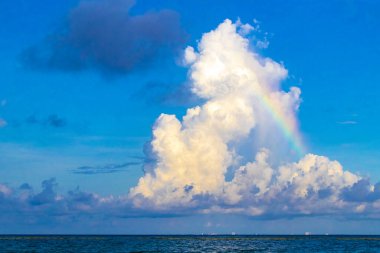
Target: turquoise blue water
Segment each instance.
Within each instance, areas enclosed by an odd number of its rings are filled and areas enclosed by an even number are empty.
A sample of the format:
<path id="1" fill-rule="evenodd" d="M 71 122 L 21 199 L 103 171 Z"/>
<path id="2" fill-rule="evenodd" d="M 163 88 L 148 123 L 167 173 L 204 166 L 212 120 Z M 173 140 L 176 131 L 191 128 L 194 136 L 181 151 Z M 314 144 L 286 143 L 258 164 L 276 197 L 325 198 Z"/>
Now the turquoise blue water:
<path id="1" fill-rule="evenodd" d="M 280 235 L 262 236 L 170 236 L 108 236 L 94 235 L 88 236 L 84 235 L 78 236 L 65 235 L 43 236 L 26 236 L 4 235 L 0 237 L 0 252 L 380 252 L 380 236 L 342 236 L 338 235 L 334 236 L 284 236 Z"/>

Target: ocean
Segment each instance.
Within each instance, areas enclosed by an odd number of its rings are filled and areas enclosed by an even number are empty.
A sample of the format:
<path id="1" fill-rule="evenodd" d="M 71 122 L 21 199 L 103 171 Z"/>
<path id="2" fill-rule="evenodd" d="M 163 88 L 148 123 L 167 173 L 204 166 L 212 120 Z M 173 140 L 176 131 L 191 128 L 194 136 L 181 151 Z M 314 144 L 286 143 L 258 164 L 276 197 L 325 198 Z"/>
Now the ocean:
<path id="1" fill-rule="evenodd" d="M 348 235 L 326 235 L 322 236 L 312 235 L 308 236 L 278 235 L 262 235 L 256 236 L 244 235 L 214 235 L 210 236 L 192 235 L 146 235 L 142 236 L 102 235 L 0 235 L 0 252 L 114 252 L 293 252 L 380 252 L 380 236 Z"/>

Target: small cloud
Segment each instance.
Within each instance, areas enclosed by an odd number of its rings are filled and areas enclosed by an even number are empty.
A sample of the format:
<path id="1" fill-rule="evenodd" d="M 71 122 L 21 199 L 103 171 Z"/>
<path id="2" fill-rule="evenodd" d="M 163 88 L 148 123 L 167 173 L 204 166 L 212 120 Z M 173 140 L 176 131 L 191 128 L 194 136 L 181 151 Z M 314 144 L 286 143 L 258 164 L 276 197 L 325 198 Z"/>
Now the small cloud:
<path id="1" fill-rule="evenodd" d="M 269 47 L 269 42 L 267 38 L 266 37 L 262 40 L 258 40 L 256 43 L 256 47 L 260 49 L 265 49 Z"/>
<path id="2" fill-rule="evenodd" d="M 348 121 L 341 121 L 337 122 L 338 124 L 345 125 L 354 125 L 359 123 L 356 121 L 350 120 L 346 120 Z"/>
<path id="3" fill-rule="evenodd" d="M 365 204 L 361 204 L 357 206 L 355 210 L 357 211 L 355 212 L 361 213 L 365 210 L 366 206 Z"/>
<path id="4" fill-rule="evenodd" d="M 4 119 L 0 118 L 0 128 L 3 127 L 4 127 L 8 124 L 7 123 Z"/>
<path id="5" fill-rule="evenodd" d="M 48 126 L 56 128 L 61 128 L 66 126 L 67 125 L 67 121 L 63 118 L 59 116 L 56 114 L 52 114 L 48 116 L 45 118 L 38 118 L 35 114 L 31 115 L 25 119 L 25 123 L 29 124 L 30 125 L 37 125 Z"/>
<path id="6" fill-rule="evenodd" d="M 99 166 L 82 166 L 72 170 L 73 174 L 84 174 L 88 175 L 99 174 L 106 174 L 111 173 L 122 172 L 124 171 L 128 168 L 135 165 L 140 165 L 143 163 L 139 162 L 126 162 L 128 163 L 118 164 L 110 164 Z"/>
<path id="7" fill-rule="evenodd" d="M 22 190 L 32 190 L 32 187 L 27 183 L 22 183 L 24 184 L 20 185 L 19 189 Z"/>
<path id="8" fill-rule="evenodd" d="M 4 196 L 8 196 L 8 195 L 12 194 L 12 189 L 7 186 L 3 184 L 0 184 L 0 197 Z"/>
<path id="9" fill-rule="evenodd" d="M 7 101 L 8 100 L 4 99 L 0 101 L 0 106 L 2 107 L 6 106 L 7 102 Z"/>
<path id="10" fill-rule="evenodd" d="M 57 116 L 58 115 L 53 114 L 53 115 L 48 116 L 47 121 L 46 121 L 48 125 L 56 128 L 64 127 L 66 124 L 66 120 Z"/>
<path id="11" fill-rule="evenodd" d="M 196 54 L 193 47 L 189 46 L 184 50 L 184 55 L 182 64 L 185 66 L 189 65 L 193 63 L 194 63 L 198 56 L 197 52 Z"/>
<path id="12" fill-rule="evenodd" d="M 268 48 L 270 43 L 268 39 L 268 33 L 261 30 L 260 23 L 257 19 L 253 19 L 253 23 L 251 24 L 243 24 L 239 18 L 236 23 L 237 27 L 239 28 L 238 33 L 243 36 L 246 36 L 252 32 L 255 32 L 254 36 L 252 37 L 252 41 L 256 49 L 264 49 Z"/>
<path id="13" fill-rule="evenodd" d="M 41 185 L 43 190 L 32 198 L 31 197 L 30 204 L 33 206 L 37 206 L 54 202 L 56 199 L 56 189 L 58 185 L 56 182 L 55 178 L 52 178 L 48 180 L 44 180 Z"/>
<path id="14" fill-rule="evenodd" d="M 259 30 L 259 26 L 258 23 L 253 24 L 256 26 L 252 26 L 252 25 L 248 23 L 244 24 L 241 21 L 239 17 L 237 21 L 236 20 L 236 24 L 239 28 L 239 31 L 238 31 L 240 35 L 245 36 L 252 32 L 252 31 L 256 31 Z"/>

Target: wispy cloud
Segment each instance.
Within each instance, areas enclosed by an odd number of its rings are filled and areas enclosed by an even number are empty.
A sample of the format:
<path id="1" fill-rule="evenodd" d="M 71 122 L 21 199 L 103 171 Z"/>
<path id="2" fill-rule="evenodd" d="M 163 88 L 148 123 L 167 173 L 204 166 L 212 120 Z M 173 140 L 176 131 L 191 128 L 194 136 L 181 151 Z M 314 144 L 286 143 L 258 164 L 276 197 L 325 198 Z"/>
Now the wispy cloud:
<path id="1" fill-rule="evenodd" d="M 348 120 L 346 121 L 341 121 L 337 122 L 338 124 L 345 125 L 353 125 L 358 124 L 358 122 L 353 120 Z"/>
<path id="2" fill-rule="evenodd" d="M 104 174 L 122 172 L 126 170 L 132 166 L 138 165 L 142 165 L 142 162 L 126 162 L 128 163 L 116 164 L 110 164 L 99 166 L 82 166 L 72 170 L 73 173 L 78 174 L 84 174 L 88 175 L 99 174 Z"/>
<path id="3" fill-rule="evenodd" d="M 5 119 L 0 118 L 0 128 L 3 127 L 5 127 L 7 125 L 7 121 L 3 120 Z"/>
<path id="4" fill-rule="evenodd" d="M 60 116 L 56 114 L 51 114 L 46 117 L 38 117 L 37 115 L 33 114 L 29 116 L 24 120 L 20 121 L 14 121 L 13 125 L 18 127 L 24 124 L 29 125 L 35 125 L 46 126 L 56 128 L 62 128 L 66 126 L 67 124 L 67 120 Z"/>

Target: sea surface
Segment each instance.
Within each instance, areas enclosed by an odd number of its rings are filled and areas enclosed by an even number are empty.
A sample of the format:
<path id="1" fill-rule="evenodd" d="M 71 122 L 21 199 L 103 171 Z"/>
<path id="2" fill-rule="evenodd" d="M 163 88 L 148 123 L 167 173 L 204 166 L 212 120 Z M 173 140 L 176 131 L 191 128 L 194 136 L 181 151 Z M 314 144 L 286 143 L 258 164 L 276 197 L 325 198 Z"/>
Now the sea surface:
<path id="1" fill-rule="evenodd" d="M 171 235 L 161 236 L 127 236 L 79 235 L 75 236 L 71 235 L 0 235 L 0 252 L 380 252 L 380 236 L 355 236 L 333 235 L 318 236 L 314 235 L 308 236 L 290 236 L 277 235 L 245 236 L 236 235 L 232 236 L 223 235 L 217 236 Z"/>

